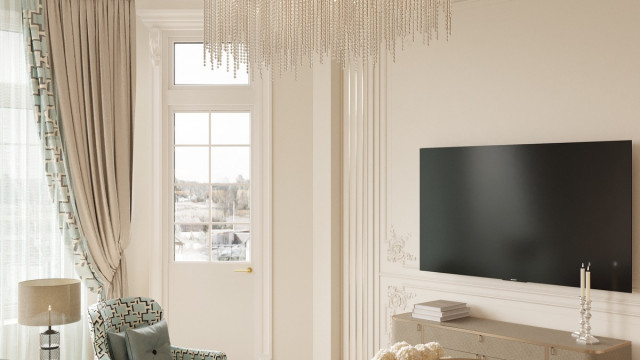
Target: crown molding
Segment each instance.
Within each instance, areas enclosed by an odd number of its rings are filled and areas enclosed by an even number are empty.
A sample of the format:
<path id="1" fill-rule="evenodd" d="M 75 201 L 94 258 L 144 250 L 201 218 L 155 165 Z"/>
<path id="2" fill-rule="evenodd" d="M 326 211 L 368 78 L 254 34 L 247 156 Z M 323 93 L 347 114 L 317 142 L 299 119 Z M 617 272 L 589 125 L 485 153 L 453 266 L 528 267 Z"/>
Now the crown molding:
<path id="1" fill-rule="evenodd" d="M 203 30 L 203 9 L 137 9 L 136 14 L 146 26 L 163 30 Z"/>

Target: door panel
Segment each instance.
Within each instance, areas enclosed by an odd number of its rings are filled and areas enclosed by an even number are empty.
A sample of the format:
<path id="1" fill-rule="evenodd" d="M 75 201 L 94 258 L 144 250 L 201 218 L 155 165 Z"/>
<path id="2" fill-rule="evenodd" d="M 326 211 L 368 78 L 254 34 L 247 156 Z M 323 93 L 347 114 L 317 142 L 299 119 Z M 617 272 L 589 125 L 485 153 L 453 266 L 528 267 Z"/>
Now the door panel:
<path id="1" fill-rule="evenodd" d="M 235 272 L 236 269 L 245 269 L 250 265 L 246 263 L 212 264 L 182 263 L 172 263 L 171 267 L 169 300 L 170 306 L 170 336 L 173 344 L 225 351 L 229 360 L 256 359 L 253 347 L 255 336 L 255 327 L 254 280 L 257 275 L 255 269 L 252 273 Z"/>

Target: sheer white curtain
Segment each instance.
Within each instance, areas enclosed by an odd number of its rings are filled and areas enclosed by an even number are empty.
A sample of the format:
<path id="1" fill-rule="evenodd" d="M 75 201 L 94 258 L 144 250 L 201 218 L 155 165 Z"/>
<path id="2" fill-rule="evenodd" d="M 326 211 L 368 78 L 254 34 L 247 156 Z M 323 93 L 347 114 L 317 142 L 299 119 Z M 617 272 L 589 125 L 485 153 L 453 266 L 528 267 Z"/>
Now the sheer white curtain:
<path id="1" fill-rule="evenodd" d="M 57 220 L 57 212 L 50 195 L 44 173 L 42 148 L 35 124 L 22 29 L 20 0 L 2 0 L 0 4 L 0 110 L 0 358 L 15 359 L 39 359 L 39 334 L 43 329 L 36 327 L 17 325 L 18 292 L 18 282 L 31 279 L 57 277 L 76 277 L 71 254 L 64 247 Z M 61 333 L 61 359 L 91 359 L 91 353 L 88 341 L 88 329 L 86 317 L 86 292 L 83 288 L 83 319 L 77 323 L 56 327 Z"/>

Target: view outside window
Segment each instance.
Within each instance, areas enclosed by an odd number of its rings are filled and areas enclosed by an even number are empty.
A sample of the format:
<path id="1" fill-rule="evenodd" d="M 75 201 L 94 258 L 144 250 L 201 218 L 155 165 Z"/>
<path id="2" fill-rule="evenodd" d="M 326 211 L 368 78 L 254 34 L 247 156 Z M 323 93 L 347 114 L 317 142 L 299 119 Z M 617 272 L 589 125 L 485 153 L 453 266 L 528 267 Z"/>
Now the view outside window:
<path id="1" fill-rule="evenodd" d="M 227 63 L 232 64 L 227 56 L 226 52 L 223 53 L 223 60 L 222 67 L 211 69 L 209 57 L 207 53 L 207 65 L 203 66 L 203 43 L 174 43 L 174 85 L 249 85 L 249 79 L 246 65 L 239 68 L 234 77 L 234 73 L 232 68 L 227 68 Z"/>
<path id="2" fill-rule="evenodd" d="M 58 223 L 58 213 L 51 196 L 45 172 L 45 162 L 32 102 L 33 98 L 25 49 L 25 43 L 21 24 L 20 1 L 14 1 L 0 5 L 0 47 L 2 53 L 0 60 L 0 270 L 0 356 L 4 359 L 23 359 L 36 357 L 36 351 L 31 352 L 32 347 L 26 347 L 27 339 L 37 339 L 38 328 L 21 326 L 17 323 L 18 315 L 18 283 L 25 280 L 56 277 L 76 277 L 70 252 L 66 252 Z M 66 339 L 73 339 L 73 331 L 70 327 L 70 336 Z"/>
<path id="3" fill-rule="evenodd" d="M 180 112 L 174 114 L 174 238 L 175 261 L 250 261 L 250 220 L 251 112 Z"/>

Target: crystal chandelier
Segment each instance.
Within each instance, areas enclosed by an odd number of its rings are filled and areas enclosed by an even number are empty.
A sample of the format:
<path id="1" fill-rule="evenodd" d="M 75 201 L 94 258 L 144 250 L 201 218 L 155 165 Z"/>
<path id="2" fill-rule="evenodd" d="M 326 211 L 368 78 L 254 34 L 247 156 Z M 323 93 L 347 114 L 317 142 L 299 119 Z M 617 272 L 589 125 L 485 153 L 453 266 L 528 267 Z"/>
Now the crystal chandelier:
<path id="1" fill-rule="evenodd" d="M 208 56 L 212 67 L 219 67 L 226 62 L 227 70 L 237 73 L 240 64 L 252 64 L 251 68 L 267 69 L 281 73 L 296 69 L 305 61 L 310 63 L 316 54 L 322 59 L 329 56 L 344 67 L 350 63 L 365 63 L 376 64 L 382 51 L 387 51 L 395 61 L 396 43 L 402 43 L 406 39 L 412 40 L 421 35 L 424 43 L 428 44 L 433 38 L 437 39 L 443 21 L 447 40 L 451 32 L 451 0 L 204 0 L 204 42 L 205 64 Z"/>

